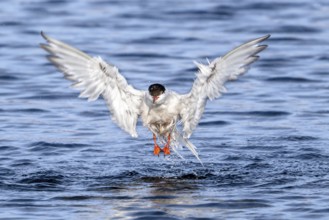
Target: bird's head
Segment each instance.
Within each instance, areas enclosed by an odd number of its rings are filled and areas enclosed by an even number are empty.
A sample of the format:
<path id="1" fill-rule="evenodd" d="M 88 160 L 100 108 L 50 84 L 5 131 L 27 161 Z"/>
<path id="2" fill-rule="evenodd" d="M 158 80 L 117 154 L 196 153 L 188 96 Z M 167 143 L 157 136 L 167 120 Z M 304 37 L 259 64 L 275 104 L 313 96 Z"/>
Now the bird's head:
<path id="1" fill-rule="evenodd" d="M 149 91 L 149 95 L 150 95 L 152 99 L 152 103 L 155 104 L 161 102 L 161 100 L 163 100 L 165 96 L 165 90 L 166 90 L 164 86 L 160 84 L 153 84 L 149 86 L 148 91 Z"/>

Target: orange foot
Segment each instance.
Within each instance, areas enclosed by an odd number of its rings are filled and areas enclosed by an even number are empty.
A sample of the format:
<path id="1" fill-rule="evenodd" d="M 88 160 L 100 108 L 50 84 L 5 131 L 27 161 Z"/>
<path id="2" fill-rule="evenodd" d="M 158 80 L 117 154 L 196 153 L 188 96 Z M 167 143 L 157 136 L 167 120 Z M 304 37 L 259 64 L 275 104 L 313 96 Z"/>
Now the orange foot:
<path id="1" fill-rule="evenodd" d="M 167 143 L 163 149 L 164 155 L 167 156 L 165 155 L 170 155 L 170 149 L 168 144 Z"/>
<path id="2" fill-rule="evenodd" d="M 154 146 L 154 155 L 159 156 L 160 152 L 161 152 L 161 148 L 156 144 Z"/>

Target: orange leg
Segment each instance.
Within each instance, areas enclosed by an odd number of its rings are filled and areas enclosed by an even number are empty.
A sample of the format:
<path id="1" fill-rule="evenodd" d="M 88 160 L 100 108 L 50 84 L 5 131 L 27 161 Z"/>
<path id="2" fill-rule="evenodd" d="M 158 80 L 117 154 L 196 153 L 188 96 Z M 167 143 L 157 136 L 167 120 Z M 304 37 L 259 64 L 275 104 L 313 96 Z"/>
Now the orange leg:
<path id="1" fill-rule="evenodd" d="M 164 148 L 163 149 L 164 155 L 167 156 L 165 155 L 170 155 L 170 137 L 171 139 L 170 135 L 169 133 L 167 142 Z"/>
<path id="2" fill-rule="evenodd" d="M 160 152 L 161 152 L 161 148 L 157 145 L 156 140 L 156 136 L 157 135 L 153 134 L 154 146 L 154 155 L 159 156 Z"/>

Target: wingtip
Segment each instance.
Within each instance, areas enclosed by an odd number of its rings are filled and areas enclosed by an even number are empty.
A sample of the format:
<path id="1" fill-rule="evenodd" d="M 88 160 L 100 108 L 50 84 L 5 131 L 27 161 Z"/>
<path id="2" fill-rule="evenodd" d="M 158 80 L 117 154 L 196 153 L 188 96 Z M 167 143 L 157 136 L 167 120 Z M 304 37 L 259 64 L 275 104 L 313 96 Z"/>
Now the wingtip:
<path id="1" fill-rule="evenodd" d="M 48 44 L 42 43 L 39 44 L 40 48 L 41 48 L 47 51 L 48 51 Z"/>
<path id="2" fill-rule="evenodd" d="M 138 135 L 136 131 L 133 131 L 128 133 L 132 134 L 131 135 L 131 137 L 136 138 L 138 138 Z"/>
<path id="3" fill-rule="evenodd" d="M 268 34 L 264 36 L 264 38 L 265 40 L 271 37 L 271 34 Z"/>
<path id="4" fill-rule="evenodd" d="M 260 41 L 264 41 L 270 38 L 271 36 L 271 34 L 266 34 L 268 35 L 264 35 L 264 36 L 259 38 Z"/>
<path id="5" fill-rule="evenodd" d="M 262 47 L 263 48 L 262 50 L 266 48 L 268 46 L 266 45 L 258 45 L 261 43 L 271 37 L 271 36 L 272 35 L 269 34 L 265 35 L 261 37 L 257 38 L 254 40 L 253 40 L 249 42 L 258 46 L 258 47 Z"/>
<path id="6" fill-rule="evenodd" d="M 48 36 L 42 31 L 41 30 L 40 34 L 44 39 L 48 41 Z"/>

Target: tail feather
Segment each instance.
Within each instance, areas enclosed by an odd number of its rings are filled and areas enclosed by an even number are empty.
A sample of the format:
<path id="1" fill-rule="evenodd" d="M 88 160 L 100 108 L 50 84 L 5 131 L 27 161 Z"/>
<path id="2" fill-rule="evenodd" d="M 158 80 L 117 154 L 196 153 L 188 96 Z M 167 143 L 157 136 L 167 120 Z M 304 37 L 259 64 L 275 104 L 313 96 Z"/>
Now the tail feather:
<path id="1" fill-rule="evenodd" d="M 173 146 L 173 150 L 177 155 L 183 159 L 184 159 L 181 154 L 180 155 L 177 149 L 183 146 L 186 146 L 192 153 L 197 159 L 201 164 L 203 166 L 204 166 L 202 162 L 196 149 L 198 148 L 186 138 L 183 137 L 179 132 L 180 131 L 175 130 L 171 133 L 173 134 L 173 138 L 174 142 L 172 142 Z"/>

